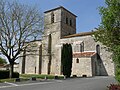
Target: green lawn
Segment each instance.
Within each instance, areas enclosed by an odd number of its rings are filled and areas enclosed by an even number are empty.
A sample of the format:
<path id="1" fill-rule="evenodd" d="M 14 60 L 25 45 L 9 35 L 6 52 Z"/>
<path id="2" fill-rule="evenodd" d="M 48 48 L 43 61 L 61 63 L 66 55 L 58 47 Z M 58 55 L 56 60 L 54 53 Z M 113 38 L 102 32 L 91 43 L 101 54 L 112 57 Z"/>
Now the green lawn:
<path id="1" fill-rule="evenodd" d="M 28 78 L 35 77 L 41 79 L 45 79 L 46 76 L 47 78 L 48 79 L 54 79 L 55 76 L 53 75 L 43 75 L 39 74 L 41 75 L 33 74 L 21 74 L 20 77 L 23 78 Z M 58 76 L 59 79 L 63 78 L 63 76 Z"/>
<path id="2" fill-rule="evenodd" d="M 7 79 L 0 79 L 0 83 L 5 82 L 14 82 L 16 80 L 14 78 L 10 79 L 9 78 Z"/>
<path id="3" fill-rule="evenodd" d="M 21 74 L 20 76 L 20 80 L 23 81 L 29 80 L 33 77 L 34 77 L 38 79 L 45 79 L 45 77 L 48 79 L 54 79 L 55 76 L 53 75 L 44 75 L 30 74 Z M 15 78 L 10 79 L 10 78 L 6 79 L 0 79 L 0 83 L 3 82 L 14 82 L 15 80 Z M 65 78 L 62 76 L 58 76 L 59 79 Z"/>
<path id="4" fill-rule="evenodd" d="M 0 79 L 0 83 L 7 82 L 15 82 L 15 79 L 17 78 L 8 78 L 6 79 Z M 19 79 L 22 81 L 26 81 L 30 79 L 24 78 Z"/>

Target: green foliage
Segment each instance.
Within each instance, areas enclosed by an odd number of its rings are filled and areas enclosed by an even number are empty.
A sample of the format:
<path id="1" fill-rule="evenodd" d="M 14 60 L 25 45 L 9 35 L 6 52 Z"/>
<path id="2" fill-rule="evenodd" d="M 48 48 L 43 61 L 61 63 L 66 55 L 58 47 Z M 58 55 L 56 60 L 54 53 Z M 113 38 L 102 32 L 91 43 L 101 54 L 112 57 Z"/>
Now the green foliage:
<path id="1" fill-rule="evenodd" d="M 72 63 L 72 48 L 71 44 L 64 44 L 62 50 L 62 59 L 61 57 L 62 66 L 63 72 L 62 70 L 63 74 L 64 75 L 68 77 L 70 77 L 71 73 Z"/>
<path id="2" fill-rule="evenodd" d="M 113 47 L 114 49 L 113 48 L 114 52 L 113 59 L 116 65 L 115 64 L 116 68 L 115 71 L 115 75 L 116 81 L 117 79 L 119 83 L 120 81 L 120 45 L 115 46 Z"/>
<path id="3" fill-rule="evenodd" d="M 7 70 L 0 70 L 0 79 L 4 79 L 9 78 L 9 71 Z M 14 72 L 13 75 L 12 79 L 13 78 L 19 78 L 19 73 L 18 72 Z"/>
<path id="4" fill-rule="evenodd" d="M 46 77 L 49 79 L 54 79 L 55 76 L 51 75 L 42 75 L 30 74 L 21 74 L 20 76 L 21 78 L 30 79 L 32 77 L 41 78 L 39 79 L 44 79 Z M 63 78 L 63 76 L 58 76 L 58 78 Z"/>
<path id="5" fill-rule="evenodd" d="M 100 13 L 102 17 L 102 21 L 100 26 L 98 28 L 94 35 L 96 40 L 101 42 L 105 45 L 111 48 L 112 48 L 113 45 L 119 45 L 120 43 L 120 1 L 118 0 L 106 0 L 106 3 L 107 7 L 100 7 L 99 10 L 100 8 Z"/>
<path id="6" fill-rule="evenodd" d="M 105 0 L 106 6 L 107 7 L 100 7 L 99 10 L 100 8 L 100 13 L 102 17 L 102 21 L 100 26 L 98 27 L 96 32 L 94 34 L 95 40 L 98 41 L 102 42 L 105 45 L 111 50 L 112 53 L 113 51 L 113 59 L 116 65 L 116 76 L 118 81 L 120 81 L 120 0 Z"/>
<path id="7" fill-rule="evenodd" d="M 113 56 L 113 60 L 115 61 L 116 65 L 118 65 L 119 67 L 120 63 L 120 45 L 113 45 L 113 47 L 112 47 L 114 55 Z"/>
<path id="8" fill-rule="evenodd" d="M 116 68 L 115 77 L 118 82 L 120 82 L 120 66 L 117 66 Z"/>
<path id="9" fill-rule="evenodd" d="M 15 78 L 8 78 L 10 79 L 6 78 L 8 79 L 0 79 L 0 83 L 9 82 L 14 82 L 15 80 Z"/>
<path id="10" fill-rule="evenodd" d="M 7 63 L 6 60 L 0 57 L 0 64 L 6 64 Z"/>

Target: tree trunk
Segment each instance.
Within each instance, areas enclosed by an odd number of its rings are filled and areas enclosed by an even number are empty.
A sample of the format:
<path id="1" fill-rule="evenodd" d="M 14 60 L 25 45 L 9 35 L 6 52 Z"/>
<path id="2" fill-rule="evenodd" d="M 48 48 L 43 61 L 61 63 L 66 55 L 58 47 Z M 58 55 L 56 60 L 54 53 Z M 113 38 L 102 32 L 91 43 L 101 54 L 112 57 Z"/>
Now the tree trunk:
<path id="1" fill-rule="evenodd" d="M 13 76 L 13 72 L 14 66 L 13 68 L 14 64 L 15 63 L 10 63 L 10 69 L 9 78 L 12 78 Z"/>

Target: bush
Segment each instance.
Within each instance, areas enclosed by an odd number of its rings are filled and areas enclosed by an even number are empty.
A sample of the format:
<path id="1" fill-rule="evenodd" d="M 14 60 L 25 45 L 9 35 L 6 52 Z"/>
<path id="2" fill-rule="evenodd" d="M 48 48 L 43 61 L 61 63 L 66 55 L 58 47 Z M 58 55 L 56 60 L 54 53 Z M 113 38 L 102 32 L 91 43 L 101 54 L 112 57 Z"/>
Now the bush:
<path id="1" fill-rule="evenodd" d="M 35 77 L 41 79 L 45 79 L 45 77 L 48 79 L 54 79 L 56 77 L 53 75 L 45 75 L 37 74 L 39 75 L 33 74 L 21 74 L 20 77 L 23 78 L 28 79 L 32 77 Z M 63 79 L 63 76 L 58 76 L 59 79 Z"/>
<path id="2" fill-rule="evenodd" d="M 116 68 L 115 77 L 118 82 L 120 82 L 120 67 L 117 66 Z"/>
<path id="3" fill-rule="evenodd" d="M 13 78 L 19 78 L 19 73 L 18 72 L 14 72 L 13 74 Z"/>
<path id="4" fill-rule="evenodd" d="M 7 70 L 0 70 L 0 79 L 4 79 L 9 78 L 9 71 Z M 13 74 L 13 78 L 19 78 L 19 73 L 18 72 L 14 72 Z"/>
<path id="5" fill-rule="evenodd" d="M 9 77 L 9 71 L 4 70 L 0 70 L 0 79 L 5 79 Z"/>
<path id="6" fill-rule="evenodd" d="M 108 86 L 109 90 L 120 90 L 120 85 L 118 84 L 110 84 L 110 86 Z"/>

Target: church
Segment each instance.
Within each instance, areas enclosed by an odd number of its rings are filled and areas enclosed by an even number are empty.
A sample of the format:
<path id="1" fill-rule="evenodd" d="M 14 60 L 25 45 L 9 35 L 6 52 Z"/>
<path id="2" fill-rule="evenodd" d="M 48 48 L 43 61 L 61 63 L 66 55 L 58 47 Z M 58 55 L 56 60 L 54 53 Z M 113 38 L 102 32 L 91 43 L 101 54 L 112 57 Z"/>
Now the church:
<path id="1" fill-rule="evenodd" d="M 37 40 L 29 42 L 30 45 L 20 54 L 24 56 L 20 58 L 19 59 L 19 70 L 20 74 L 43 74 L 58 75 L 62 75 L 62 74 L 61 53 L 63 45 L 64 44 L 68 43 L 71 44 L 73 53 L 72 66 L 72 70 L 71 75 L 74 75 L 82 77 L 82 76 L 86 75 L 87 77 L 98 76 L 114 76 L 115 74 L 115 66 L 113 61 L 112 60 L 112 54 L 106 46 L 102 45 L 102 43 L 94 41 L 93 32 L 89 32 L 77 33 L 76 35 L 76 18 L 77 16 L 68 10 L 61 6 L 56 8 L 44 12 L 44 35 L 43 35 L 41 40 Z M 30 49 L 31 49 L 31 51 L 27 50 Z"/>

